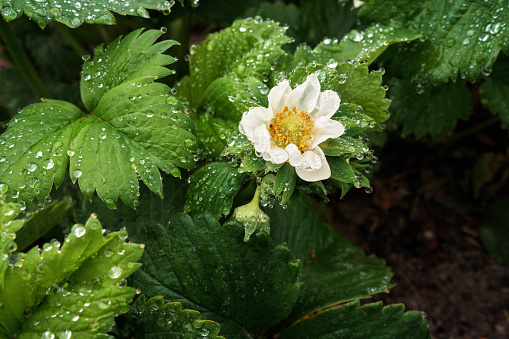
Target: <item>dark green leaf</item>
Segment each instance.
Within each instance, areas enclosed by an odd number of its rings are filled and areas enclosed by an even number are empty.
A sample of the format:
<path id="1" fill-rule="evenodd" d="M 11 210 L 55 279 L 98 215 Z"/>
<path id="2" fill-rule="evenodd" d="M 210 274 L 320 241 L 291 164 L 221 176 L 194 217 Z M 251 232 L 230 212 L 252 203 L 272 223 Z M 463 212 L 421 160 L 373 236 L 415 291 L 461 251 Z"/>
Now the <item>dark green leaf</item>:
<path id="1" fill-rule="evenodd" d="M 238 124 L 231 121 L 218 118 L 214 118 L 212 114 L 203 114 L 199 116 L 199 120 L 197 128 L 197 136 L 198 140 L 203 146 L 207 150 L 217 156 L 222 156 L 226 149 L 228 141 L 232 138 L 234 132 L 238 130 Z"/>
<path id="2" fill-rule="evenodd" d="M 16 234 L 16 243 L 19 251 L 23 250 L 51 230 L 73 206 L 74 202 L 70 198 L 66 198 L 60 202 L 56 201 L 46 206 L 41 210 L 34 213 L 31 218 L 27 220 L 23 228 L 20 229 Z"/>
<path id="3" fill-rule="evenodd" d="M 217 218 L 229 214 L 233 203 L 233 198 L 243 185 L 247 178 L 247 174 L 239 172 L 232 164 L 215 162 L 206 165 L 197 170 L 190 178 L 190 186 L 187 193 L 188 199 L 185 206 L 186 212 L 191 212 L 195 214 L 202 211 L 206 211 L 212 214 Z"/>
<path id="4" fill-rule="evenodd" d="M 399 304 L 383 307 L 381 302 L 362 306 L 356 301 L 341 307 L 330 309 L 296 323 L 291 327 L 281 332 L 279 338 L 282 339 L 317 338 L 360 339 L 368 338 L 379 339 L 384 339 L 388 338 L 399 339 L 413 338 L 418 339 L 430 339 L 430 334 L 429 329 L 422 313 L 413 311 L 404 313 L 404 306 Z"/>
<path id="5" fill-rule="evenodd" d="M 320 148 L 323 150 L 326 155 L 335 156 L 346 154 L 363 154 L 366 150 L 367 146 L 361 140 L 357 139 L 347 136 L 343 136 L 336 139 L 329 139 L 324 142 L 320 144 Z"/>
<path id="6" fill-rule="evenodd" d="M 503 124 L 509 124 L 509 100 L 508 102 L 509 94 L 509 57 L 505 56 L 500 56 L 493 68 L 493 72 L 480 87 L 479 90 L 482 104 L 489 109 L 492 114 L 500 116 L 500 119 Z"/>
<path id="7" fill-rule="evenodd" d="M 126 0 L 111 1 L 103 0 L 88 2 L 90 1 L 79 2 L 60 0 L 56 0 L 48 2 L 16 0 L 12 1 L 8 0 L 0 0 L 0 12 L 5 20 L 8 22 L 19 17 L 24 13 L 30 18 L 34 20 L 42 29 L 53 19 L 70 27 L 77 27 L 84 23 L 102 24 L 106 24 L 110 25 L 115 24 L 115 19 L 111 11 L 123 15 L 133 15 L 148 18 L 150 13 L 145 9 L 155 9 L 169 12 L 173 2 L 169 1 L 147 0 L 138 1 Z"/>
<path id="8" fill-rule="evenodd" d="M 472 105 L 469 92 L 464 82 L 460 81 L 454 83 L 450 82 L 439 86 L 434 86 L 430 84 L 424 87 L 416 85 L 407 80 L 402 80 L 392 88 L 393 102 L 391 108 L 394 115 L 394 121 L 399 124 L 403 125 L 403 134 L 406 135 L 412 133 L 418 138 L 422 137 L 427 134 L 435 136 L 444 131 L 450 131 L 454 129 L 458 120 L 468 118 Z"/>
<path id="9" fill-rule="evenodd" d="M 274 188 L 274 194 L 277 195 L 283 193 L 283 199 L 282 204 L 285 204 L 287 200 L 291 197 L 294 190 L 297 178 L 296 172 L 294 167 L 287 162 L 281 168 L 278 172 L 275 179 Z"/>
<path id="10" fill-rule="evenodd" d="M 360 61 L 366 60 L 369 65 L 392 44 L 403 42 L 409 42 L 420 37 L 420 35 L 409 29 L 402 28 L 397 25 L 381 26 L 377 24 L 369 27 L 363 31 L 353 30 L 344 36 L 339 43 L 326 39 L 315 48 L 310 57 L 322 64 L 337 62 L 341 63 L 347 60 Z"/>
<path id="11" fill-rule="evenodd" d="M 449 78 L 455 80 L 459 72 L 462 79 L 475 80 L 483 69 L 491 69 L 494 61 L 502 49 L 506 54 L 509 50 L 509 40 L 507 24 L 508 18 L 506 9 L 508 5 L 507 0 L 495 0 L 487 2 L 479 1 L 455 0 L 445 2 L 441 0 L 418 1 L 408 0 L 374 0 L 361 7 L 359 14 L 366 22 L 388 24 L 395 21 L 401 23 L 406 27 L 411 28 L 424 37 L 425 41 L 413 43 L 407 46 L 402 46 L 393 64 L 402 68 L 402 72 L 407 76 L 412 76 L 419 81 L 431 81 L 438 83 L 447 81 Z"/>
<path id="12" fill-rule="evenodd" d="M 178 339 L 197 338 L 223 338 L 218 336 L 219 328 L 219 324 L 211 321 L 203 320 L 199 320 L 200 316 L 199 312 L 192 310 L 182 310 L 182 304 L 177 302 L 164 303 L 164 297 L 154 297 L 146 301 L 144 295 L 141 295 L 133 304 L 129 313 L 126 315 L 132 325 L 133 325 L 135 338 L 154 339 L 158 339 L 173 338 Z"/>
<path id="13" fill-rule="evenodd" d="M 0 185 L 0 290 L 4 289 L 4 276 L 9 266 L 9 256 L 12 252 L 16 251 L 17 247 L 14 241 L 16 232 L 24 225 L 24 221 L 20 220 L 14 220 L 20 212 L 20 205 L 12 203 L 5 203 L 2 188 Z"/>
<path id="14" fill-rule="evenodd" d="M 247 244 L 243 241 L 245 228 L 237 222 L 229 222 L 221 226 L 212 216 L 201 215 L 193 219 L 184 214 L 176 214 L 167 227 L 154 224 L 147 227 L 145 235 L 140 239 L 148 246 L 142 259 L 144 269 L 131 279 L 131 285 L 143 287 L 146 294 L 150 296 L 162 295 L 167 300 L 182 303 L 184 308 L 194 309 L 202 313 L 202 318 L 220 322 L 222 335 L 226 337 L 255 337 L 283 319 L 288 315 L 299 293 L 300 285 L 296 282 L 299 272 L 299 263 L 290 261 L 290 254 L 286 245 L 274 246 L 272 241 L 265 232 L 256 233 Z"/>
<path id="15" fill-rule="evenodd" d="M 495 259 L 504 264 L 509 265 L 509 211 L 506 206 L 509 206 L 509 198 L 503 198 L 495 203 L 487 210 L 482 224 L 480 230 L 480 235 L 484 245 L 489 252 Z"/>

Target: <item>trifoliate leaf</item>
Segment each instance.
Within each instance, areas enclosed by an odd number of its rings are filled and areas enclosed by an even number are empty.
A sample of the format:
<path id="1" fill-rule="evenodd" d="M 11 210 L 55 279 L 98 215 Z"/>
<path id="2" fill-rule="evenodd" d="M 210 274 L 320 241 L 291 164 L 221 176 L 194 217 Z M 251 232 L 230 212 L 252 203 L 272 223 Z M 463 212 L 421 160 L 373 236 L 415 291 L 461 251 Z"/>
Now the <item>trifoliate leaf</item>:
<path id="1" fill-rule="evenodd" d="M 14 200 L 31 201 L 35 195 L 41 202 L 49 193 L 54 182 L 57 187 L 62 182 L 69 162 L 69 173 L 73 181 L 78 180 L 83 195 L 90 200 L 95 190 L 109 207 L 114 208 L 119 195 L 124 202 L 132 207 L 136 206 L 139 186 L 137 175 L 157 194 L 162 195 L 162 184 L 159 169 L 180 177 L 178 166 L 189 169 L 195 166 L 192 152 L 196 147 L 196 139 L 190 131 L 194 126 L 192 120 L 183 112 L 184 107 L 177 99 L 168 95 L 170 88 L 164 84 L 152 82 L 155 78 L 168 75 L 170 71 L 163 67 L 175 59 L 161 54 L 175 42 L 162 42 L 152 45 L 156 38 L 161 35 L 162 31 L 149 31 L 141 35 L 140 29 L 120 40 L 116 40 L 106 51 L 99 47 L 93 60 L 88 59 L 85 63 L 82 79 L 82 99 L 93 114 L 85 115 L 76 107 L 66 102 L 51 100 L 28 106 L 10 122 L 7 130 L 0 138 L 0 182 L 9 185 L 8 197 Z"/>
<path id="2" fill-rule="evenodd" d="M 143 251 L 142 246 L 123 242 L 127 237 L 127 232 L 111 233 L 103 238 L 103 230 L 98 220 L 93 215 L 85 225 L 75 224 L 61 247 L 59 242 L 44 244 L 42 249 L 35 247 L 26 253 L 11 254 L 9 267 L 3 276 L 4 280 L 4 287 L 0 289 L 0 301 L 3 305 L 0 309 L 0 334 L 9 337 L 16 336 L 20 338 L 32 336 L 59 336 L 63 334 L 86 338 L 99 337 L 107 332 L 113 324 L 114 316 L 129 311 L 128 303 L 135 293 L 134 289 L 117 284 L 138 269 L 139 265 L 134 263 L 141 255 Z"/>
<path id="3" fill-rule="evenodd" d="M 51 20 L 60 22 L 70 27 L 77 27 L 84 23 L 99 24 L 106 24 L 111 25 L 115 24 L 115 19 L 111 11 L 123 15 L 133 15 L 148 18 L 149 16 L 147 9 L 154 9 L 169 12 L 174 2 L 170 0 L 166 1 L 146 0 L 138 1 L 126 0 L 112 1 L 102 0 L 90 2 L 91 1 L 71 1 L 59 0 L 49 1 L 2 0 L 0 3 L 0 11 L 4 20 L 8 22 L 20 17 L 23 13 L 33 20 L 43 29 Z"/>
<path id="4" fill-rule="evenodd" d="M 427 134 L 435 136 L 444 131 L 450 131 L 454 129 L 458 120 L 460 119 L 464 120 L 468 118 L 472 105 L 469 92 L 464 82 L 448 83 L 437 86 L 430 84 L 423 86 L 416 85 L 407 80 L 402 80 L 392 88 L 393 102 L 391 108 L 394 115 L 394 122 L 403 125 L 403 135 L 414 133 L 416 138 L 420 138 Z"/>
<path id="5" fill-rule="evenodd" d="M 129 321 L 133 326 L 135 338 L 158 339 L 173 338 L 177 339 L 196 338 L 223 338 L 218 336 L 220 326 L 215 322 L 207 320 L 200 320 L 200 313 L 196 311 L 187 309 L 182 310 L 182 303 L 176 302 L 164 303 L 164 298 L 160 296 L 154 297 L 146 301 L 143 294 L 132 304 L 130 312 L 126 314 Z"/>
<path id="6" fill-rule="evenodd" d="M 4 275 L 9 266 L 9 258 L 10 254 L 17 250 L 17 246 L 14 240 L 16 236 L 16 232 L 24 225 L 24 221 L 20 220 L 14 220 L 20 212 L 20 205 L 12 203 L 5 203 L 2 188 L 0 185 L 0 291 L 4 286 Z"/>
<path id="7" fill-rule="evenodd" d="M 496 202 L 487 210 L 482 224 L 480 230 L 480 235 L 484 245 L 492 257 L 493 257 L 498 261 L 509 266 L 509 213 L 507 209 L 509 198 L 505 198 Z"/>
<path id="8" fill-rule="evenodd" d="M 507 0 L 495 0 L 487 2 L 482 2 L 462 0 L 443 1 L 439 0 L 421 1 L 403 0 L 376 0 L 369 2 L 360 9 L 359 16 L 366 22 L 386 24 L 393 22 L 398 22 L 422 35 L 425 41 L 400 46 L 399 52 L 394 60 L 393 65 L 400 66 L 401 72 L 407 76 L 413 76 L 416 80 L 424 82 L 431 81 L 438 83 L 444 82 L 450 79 L 456 79 L 459 72 L 462 79 L 474 81 L 483 69 L 491 69 L 494 62 L 500 51 L 509 52 L 509 32 L 506 24 L 508 20 L 507 7 Z"/>
<path id="9" fill-rule="evenodd" d="M 505 56 L 501 56 L 494 65 L 493 72 L 480 87 L 479 90 L 482 104 L 489 109 L 492 114 L 500 116 L 500 119 L 503 124 L 509 124 L 509 101 L 506 99 L 509 98 L 509 58 Z"/>
<path id="10" fill-rule="evenodd" d="M 380 339 L 389 338 L 405 338 L 426 339 L 430 339 L 430 331 L 422 313 L 414 311 L 406 312 L 402 304 L 391 305 L 383 307 L 382 302 L 360 306 L 360 302 L 356 301 L 343 306 L 326 310 L 303 320 L 286 329 L 280 333 L 279 339 L 316 338 L 361 339 L 366 338 Z"/>
<path id="11" fill-rule="evenodd" d="M 220 32 L 208 35 L 207 39 L 199 45 L 196 49 L 191 51 L 190 66 L 190 81 L 193 85 L 191 96 L 191 106 L 196 107 L 202 95 L 210 84 L 216 79 L 223 77 L 238 78 L 242 80 L 252 76 L 261 80 L 264 74 L 268 73 L 272 64 L 283 52 L 280 46 L 292 40 L 284 35 L 285 30 L 276 23 L 269 21 L 247 19 L 236 21 L 229 27 Z"/>
<path id="12" fill-rule="evenodd" d="M 26 222 L 23 228 L 16 232 L 16 243 L 20 251 L 25 249 L 43 236 L 55 226 L 69 210 L 73 207 L 74 203 L 71 198 L 66 198 L 61 201 L 56 201 L 49 204 L 39 211 L 36 211 Z"/>
<path id="13" fill-rule="evenodd" d="M 226 163 L 214 162 L 206 165 L 197 170 L 190 178 L 190 186 L 187 192 L 188 199 L 185 206 L 185 210 L 194 214 L 205 210 L 218 218 L 229 214 L 233 203 L 233 198 L 243 185 L 247 178 L 247 173 L 239 173 L 237 169 L 230 163 Z"/>
<path id="14" fill-rule="evenodd" d="M 211 215 L 200 215 L 192 219 L 184 214 L 176 214 L 166 228 L 156 224 L 147 226 L 145 234 L 140 238 L 147 246 L 142 262 L 142 270 L 130 280 L 130 285 L 143 287 L 144 293 L 149 296 L 163 295 L 168 300 L 182 303 L 183 307 L 196 310 L 202 313 L 202 319 L 208 319 L 218 322 L 221 326 L 221 333 L 225 338 L 234 337 L 241 338 L 256 337 L 273 325 L 279 322 L 288 315 L 298 295 L 300 287 L 296 282 L 299 271 L 299 262 L 291 261 L 289 251 L 286 245 L 274 246 L 272 241 L 265 232 L 256 233 L 248 243 L 243 242 L 244 228 L 239 222 L 228 222 L 222 226 Z"/>

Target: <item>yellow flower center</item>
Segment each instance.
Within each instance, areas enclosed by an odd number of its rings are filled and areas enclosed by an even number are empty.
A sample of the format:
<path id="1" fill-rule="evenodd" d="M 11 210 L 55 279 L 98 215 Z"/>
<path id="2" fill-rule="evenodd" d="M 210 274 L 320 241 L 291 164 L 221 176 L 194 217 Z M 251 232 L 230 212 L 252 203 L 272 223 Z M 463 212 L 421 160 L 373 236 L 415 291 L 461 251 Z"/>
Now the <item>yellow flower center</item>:
<path id="1" fill-rule="evenodd" d="M 295 144 L 301 153 L 306 151 L 310 144 L 314 121 L 312 121 L 309 115 L 304 111 L 298 113 L 296 107 L 291 110 L 289 110 L 288 106 L 285 106 L 283 112 L 277 112 L 275 118 L 271 120 L 268 130 L 278 146 L 284 148 L 290 144 Z"/>

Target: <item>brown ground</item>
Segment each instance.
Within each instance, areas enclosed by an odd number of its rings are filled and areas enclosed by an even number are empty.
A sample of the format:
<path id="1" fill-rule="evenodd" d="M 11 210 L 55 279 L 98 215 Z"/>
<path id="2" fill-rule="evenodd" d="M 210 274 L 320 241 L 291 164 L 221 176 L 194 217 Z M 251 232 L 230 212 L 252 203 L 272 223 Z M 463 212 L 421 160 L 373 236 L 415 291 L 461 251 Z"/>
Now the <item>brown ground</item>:
<path id="1" fill-rule="evenodd" d="M 491 339 L 509 339 L 509 267 L 496 262 L 483 247 L 478 232 L 484 208 L 475 208 L 476 202 L 480 206 L 487 206 L 489 202 L 477 201 L 461 191 L 450 189 L 465 177 L 465 167 L 451 157 L 451 150 L 436 151 L 437 147 L 428 148 L 399 142 L 397 145 L 386 145 L 381 158 L 380 171 L 375 174 L 374 191 L 370 196 L 361 190 L 350 192 L 343 199 L 330 202 L 335 205 L 332 217 L 339 233 L 371 254 L 384 258 L 395 273 L 392 281 L 397 284 L 390 293 L 376 296 L 374 300 L 383 300 L 384 304 L 405 303 L 407 310 L 420 310 L 425 312 L 434 338 Z M 471 201 L 470 207 L 466 207 L 463 212 L 444 207 L 444 202 L 457 203 L 463 201 Z"/>

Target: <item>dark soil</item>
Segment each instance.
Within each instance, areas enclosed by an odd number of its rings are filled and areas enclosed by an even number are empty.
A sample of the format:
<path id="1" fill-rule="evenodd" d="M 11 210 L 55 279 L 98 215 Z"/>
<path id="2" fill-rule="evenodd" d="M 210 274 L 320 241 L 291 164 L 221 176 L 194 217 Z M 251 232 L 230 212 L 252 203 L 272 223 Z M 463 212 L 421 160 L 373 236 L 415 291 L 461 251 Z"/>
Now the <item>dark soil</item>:
<path id="1" fill-rule="evenodd" d="M 437 146 L 429 147 L 399 141 L 393 145 L 386 145 L 380 157 L 380 169 L 376 174 L 373 183 L 374 192 L 368 195 L 361 189 L 350 192 L 341 200 L 332 201 L 335 207 L 332 217 L 339 233 L 367 252 L 385 259 L 394 272 L 392 282 L 396 284 L 389 294 L 379 294 L 371 300 L 383 300 L 384 304 L 404 303 L 407 310 L 420 310 L 425 312 L 434 338 L 472 338 L 509 339 L 509 267 L 496 262 L 483 247 L 478 231 L 483 214 L 490 202 L 474 198 L 464 183 L 473 162 L 467 157 L 459 160 L 451 155 L 463 145 L 450 145 L 437 153 Z M 482 138 L 493 139 L 485 134 L 478 134 L 473 141 L 477 148 L 476 156 L 484 152 Z M 506 143 L 496 147 L 487 147 L 494 152 L 507 150 L 507 131 L 503 131 Z"/>

